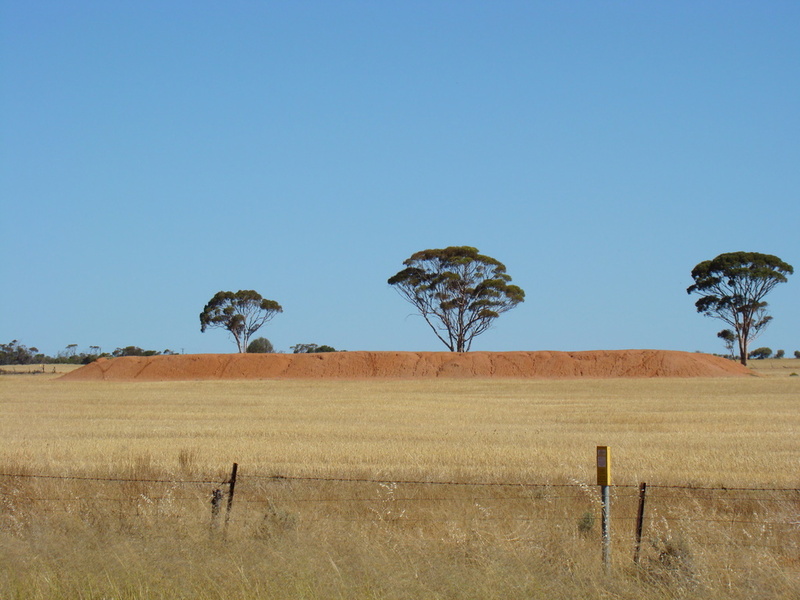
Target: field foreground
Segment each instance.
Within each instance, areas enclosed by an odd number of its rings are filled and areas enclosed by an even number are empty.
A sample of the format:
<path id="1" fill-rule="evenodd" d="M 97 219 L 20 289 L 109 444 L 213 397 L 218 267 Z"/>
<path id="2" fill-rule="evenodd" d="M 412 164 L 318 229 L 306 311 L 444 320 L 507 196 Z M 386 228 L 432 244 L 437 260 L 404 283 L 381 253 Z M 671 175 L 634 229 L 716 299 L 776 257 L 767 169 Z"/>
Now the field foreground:
<path id="1" fill-rule="evenodd" d="M 439 352 L 344 352 L 305 354 L 225 354 L 179 355 L 102 359 L 64 375 L 67 380 L 148 381 L 226 379 L 283 379 L 306 378 L 345 379 L 387 378 L 539 378 L 546 379 L 646 377 L 720 377 L 749 375 L 750 371 L 736 362 L 708 354 L 655 350 L 623 350 L 619 351 L 558 352 L 479 352 L 461 353 Z"/>
<path id="2" fill-rule="evenodd" d="M 488 379 L 169 381 L 69 381 L 49 375 L 0 376 L 0 597 L 12 599 L 176 599 L 225 600 L 356 598 L 702 599 L 796 599 L 800 581 L 800 482 L 797 478 L 800 377 L 636 378 L 579 380 Z M 614 464 L 612 574 L 605 575 L 600 559 L 599 493 L 594 483 L 594 451 L 597 444 L 611 445 Z M 633 564 L 633 533 L 637 510 L 637 485 L 645 480 L 649 487 L 640 565 Z M 235 500 L 227 514 L 230 472 L 235 461 L 239 466 Z M 222 507 L 215 518 L 210 501 L 214 489 L 221 490 Z"/>

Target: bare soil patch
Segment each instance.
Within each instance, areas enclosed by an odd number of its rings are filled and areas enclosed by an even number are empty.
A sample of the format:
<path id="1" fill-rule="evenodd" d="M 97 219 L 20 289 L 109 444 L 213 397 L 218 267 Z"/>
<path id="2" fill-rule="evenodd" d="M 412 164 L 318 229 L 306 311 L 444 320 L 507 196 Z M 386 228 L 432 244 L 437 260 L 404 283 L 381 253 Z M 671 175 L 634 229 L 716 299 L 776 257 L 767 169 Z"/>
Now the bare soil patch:
<path id="1" fill-rule="evenodd" d="M 62 380 L 164 381 L 177 380 L 294 379 L 335 379 L 492 378 L 571 379 L 589 378 L 724 377 L 753 375 L 752 371 L 731 360 L 707 354 L 658 350 L 623 350 L 619 351 L 555 352 L 477 352 L 463 353 L 437 352 L 370 352 L 366 351 L 306 354 L 214 354 L 125 357 L 99 360 L 62 376 Z"/>

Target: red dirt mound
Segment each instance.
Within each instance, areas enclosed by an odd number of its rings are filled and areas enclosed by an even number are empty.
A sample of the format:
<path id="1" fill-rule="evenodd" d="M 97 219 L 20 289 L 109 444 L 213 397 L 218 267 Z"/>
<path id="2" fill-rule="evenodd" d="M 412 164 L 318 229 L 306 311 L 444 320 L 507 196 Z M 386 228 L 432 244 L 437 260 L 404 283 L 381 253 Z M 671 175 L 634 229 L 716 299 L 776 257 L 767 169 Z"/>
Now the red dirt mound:
<path id="1" fill-rule="evenodd" d="M 673 351 L 641 350 L 618 351 L 554 352 L 475 352 L 465 353 L 435 352 L 346 352 L 307 354 L 217 354 L 126 357 L 99 360 L 62 376 L 63 380 L 93 380 L 139 381 L 321 378 L 336 379 L 397 378 L 539 378 L 543 379 L 685 377 L 722 377 L 750 375 L 750 371 L 738 363 L 712 355 Z"/>

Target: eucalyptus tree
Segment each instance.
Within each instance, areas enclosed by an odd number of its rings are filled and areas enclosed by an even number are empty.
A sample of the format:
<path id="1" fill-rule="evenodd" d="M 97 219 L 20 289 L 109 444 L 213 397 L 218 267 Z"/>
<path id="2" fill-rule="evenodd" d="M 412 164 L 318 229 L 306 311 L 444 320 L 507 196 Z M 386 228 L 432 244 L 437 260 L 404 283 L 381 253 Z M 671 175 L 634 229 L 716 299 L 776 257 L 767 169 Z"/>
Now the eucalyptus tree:
<path id="1" fill-rule="evenodd" d="M 389 279 L 388 283 L 396 288 L 401 295 L 416 308 L 438 338 L 453 352 L 465 352 L 470 350 L 474 338 L 489 329 L 496 318 L 524 301 L 525 293 L 521 288 L 510 283 L 511 279 L 502 263 L 494 258 L 480 254 L 476 248 L 465 246 L 420 250 L 404 261 L 405 268 Z"/>
<path id="2" fill-rule="evenodd" d="M 787 275 L 793 274 L 793 267 L 776 256 L 752 252 L 734 252 L 722 254 L 713 259 L 699 263 L 692 271 L 691 275 L 695 283 L 687 288 L 687 293 L 701 295 L 695 304 L 697 311 L 705 316 L 718 318 L 730 326 L 738 343 L 740 360 L 743 365 L 747 364 L 748 346 L 764 329 L 772 319 L 766 312 L 768 304 L 763 299 L 776 286 L 787 281 Z"/>
<path id="3" fill-rule="evenodd" d="M 265 299 L 258 293 L 252 290 L 241 290 L 235 293 L 228 291 L 220 291 L 208 302 L 200 314 L 201 332 L 205 332 L 207 328 L 221 328 L 229 331 L 237 344 L 238 352 L 242 353 L 246 352 L 251 335 L 277 314 L 283 311 L 279 303 L 273 300 Z"/>
<path id="4" fill-rule="evenodd" d="M 717 337 L 723 340 L 725 347 L 728 352 L 730 358 L 733 359 L 735 356 L 734 348 L 736 344 L 737 340 L 736 336 L 732 330 L 729 329 L 725 329 L 717 333 Z"/>

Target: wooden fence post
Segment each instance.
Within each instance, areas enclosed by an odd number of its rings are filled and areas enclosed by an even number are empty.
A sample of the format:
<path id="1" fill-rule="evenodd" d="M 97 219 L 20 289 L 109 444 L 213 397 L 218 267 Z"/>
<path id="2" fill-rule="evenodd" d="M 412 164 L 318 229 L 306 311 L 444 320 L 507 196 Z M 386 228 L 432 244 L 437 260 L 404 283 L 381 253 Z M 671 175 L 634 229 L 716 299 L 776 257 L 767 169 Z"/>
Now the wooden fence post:
<path id="1" fill-rule="evenodd" d="M 218 521 L 223 495 L 222 491 L 218 487 L 212 491 L 211 508 L 211 527 L 212 531 L 217 528 Z"/>
<path id="2" fill-rule="evenodd" d="M 643 531 L 643 527 L 645 506 L 647 483 L 641 482 L 639 489 L 639 504 L 637 516 L 636 531 L 636 540 L 634 556 L 634 563 L 638 565 L 640 556 L 641 540 Z"/>
<path id="3" fill-rule="evenodd" d="M 227 530 L 233 503 L 238 467 L 238 463 L 233 463 L 233 465 L 229 483 L 228 497 L 227 504 L 225 520 L 225 527 L 224 531 L 227 535 Z"/>

